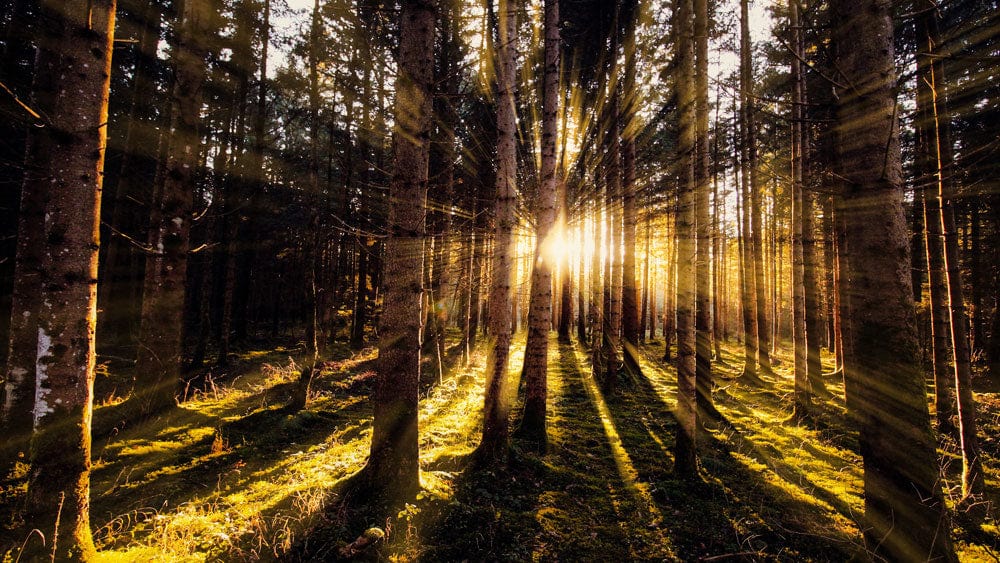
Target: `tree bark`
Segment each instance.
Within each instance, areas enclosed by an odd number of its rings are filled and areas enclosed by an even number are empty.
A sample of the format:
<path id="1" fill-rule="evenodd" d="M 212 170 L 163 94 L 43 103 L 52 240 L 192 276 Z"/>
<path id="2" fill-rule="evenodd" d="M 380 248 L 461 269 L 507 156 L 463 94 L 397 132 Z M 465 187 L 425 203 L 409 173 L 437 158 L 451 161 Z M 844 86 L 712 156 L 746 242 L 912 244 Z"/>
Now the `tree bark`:
<path id="1" fill-rule="evenodd" d="M 749 17 L 748 0 L 741 0 L 740 81 L 740 172 L 742 192 L 741 233 L 741 297 L 744 332 L 744 367 L 740 379 L 752 384 L 758 384 L 760 380 L 757 371 L 757 350 L 761 347 L 758 336 L 763 330 L 758 323 L 760 316 L 757 311 L 758 306 L 756 285 L 754 240 L 750 217 L 752 185 L 757 173 L 751 171 L 756 167 L 756 154 L 752 147 L 755 142 L 751 116 L 753 112 L 752 84 L 752 48 L 749 31 Z"/>
<path id="2" fill-rule="evenodd" d="M 38 290 L 42 283 L 45 238 L 43 230 L 45 210 L 53 194 L 51 186 L 51 152 L 54 141 L 48 127 L 29 128 L 31 135 L 27 136 L 24 170 L 18 216 L 14 277 L 11 299 L 10 330 L 7 359 L 4 371 L 3 401 L 0 413 L 0 425 L 8 437 L 0 447 L 0 476 L 5 476 L 18 460 L 26 459 L 32 428 L 38 343 L 38 317 L 43 298 Z M 56 107 L 60 87 L 58 76 L 60 30 L 40 27 L 41 36 L 36 56 L 31 96 L 32 107 L 47 113 Z"/>
<path id="3" fill-rule="evenodd" d="M 891 4 L 888 0 L 831 1 L 835 62 L 849 88 L 841 88 L 836 118 L 838 156 L 846 185 L 844 196 L 846 238 L 849 249 L 850 351 L 845 371 L 856 371 L 859 395 L 857 399 L 861 421 L 860 446 L 864 466 L 865 534 L 872 556 L 896 560 L 955 560 L 946 508 L 940 486 L 936 456 L 918 350 L 911 286 L 908 227 L 903 207 L 902 171 L 896 109 Z"/>
<path id="4" fill-rule="evenodd" d="M 792 31 L 792 45 L 795 52 L 791 62 L 792 88 L 791 139 L 792 200 L 791 223 L 792 256 L 793 321 L 794 379 L 794 403 L 793 416 L 799 420 L 808 419 L 811 409 L 811 388 L 808 375 L 805 290 L 804 279 L 803 218 L 805 213 L 803 209 L 803 166 L 805 159 L 803 143 L 803 79 L 800 58 L 803 54 L 799 49 L 800 44 L 799 9 L 797 0 L 789 0 L 790 17 L 789 24 Z"/>
<path id="5" fill-rule="evenodd" d="M 945 174 L 945 169 L 952 167 L 952 154 L 943 61 L 935 56 L 940 39 L 937 27 L 937 11 L 931 11 L 923 16 L 920 27 L 923 36 L 917 39 L 925 45 L 930 56 L 929 72 L 924 84 L 929 90 L 929 116 L 932 120 L 932 127 L 922 139 L 930 142 L 934 158 L 933 178 L 937 188 L 940 208 L 940 230 L 943 237 L 944 257 L 943 264 L 944 276 L 948 291 L 949 314 L 960 439 L 963 460 L 962 489 L 963 501 L 970 501 L 981 496 L 985 486 L 977 434 L 975 398 L 972 390 L 971 355 L 964 295 L 961 274 L 955 212 L 956 189 L 950 175 Z"/>
<path id="6" fill-rule="evenodd" d="M 403 0 L 400 16 L 399 68 L 397 77 L 395 117 L 397 132 L 394 137 L 395 168 L 390 185 L 388 226 L 389 236 L 386 241 L 383 286 L 384 298 L 380 326 L 379 352 L 375 388 L 373 393 L 374 411 L 373 432 L 369 459 L 363 471 L 364 483 L 376 496 L 397 501 L 411 497 L 419 488 L 418 399 L 421 358 L 423 243 L 425 228 L 431 107 L 433 82 L 436 0 Z"/>
<path id="7" fill-rule="evenodd" d="M 711 257 L 712 231 L 710 208 L 709 162 L 708 59 L 708 0 L 694 0 L 695 82 L 695 144 L 694 185 L 696 236 L 695 275 L 696 295 L 696 371 L 698 408 L 705 414 L 718 414 L 713 404 L 712 393 L 714 385 L 712 370 L 712 310 Z"/>
<path id="8" fill-rule="evenodd" d="M 957 428 L 953 421 L 955 410 L 955 383 L 951 349 L 950 312 L 948 306 L 948 287 L 944 265 L 944 252 L 940 203 L 937 191 L 937 148 L 935 144 L 935 121 L 932 108 L 934 95 L 930 86 L 933 82 L 931 54 L 932 45 L 927 45 L 928 35 L 924 28 L 928 25 L 923 17 L 918 22 L 918 33 L 924 37 L 917 42 L 923 44 L 917 54 L 916 106 L 917 152 L 916 158 L 917 178 L 923 206 L 926 261 L 928 272 L 932 345 L 931 350 L 933 375 L 935 384 L 935 406 L 937 427 L 939 432 L 957 437 Z"/>
<path id="9" fill-rule="evenodd" d="M 307 62 L 309 87 L 309 155 L 306 187 L 308 191 L 306 216 L 307 228 L 303 236 L 302 262 L 303 266 L 303 297 L 305 312 L 305 359 L 291 404 L 292 410 L 301 410 L 307 406 L 312 381 L 319 360 L 317 298 L 317 277 L 319 238 L 319 219 L 315 206 L 319 204 L 320 191 L 319 177 L 320 144 L 319 133 L 320 129 L 319 110 L 320 99 L 319 86 L 319 45 L 323 32 L 320 0 L 314 0 L 311 21 Z M 359 279 L 365 275 L 359 265 Z"/>
<path id="10" fill-rule="evenodd" d="M 622 319 L 623 355 L 627 365 L 633 371 L 638 371 L 637 357 L 641 330 L 639 303 L 636 275 L 636 181 L 636 142 L 635 137 L 636 85 L 635 22 L 631 22 L 627 29 L 623 48 L 625 55 L 619 117 L 621 138 L 622 172 L 622 199 L 624 255 L 622 265 Z"/>
<path id="11" fill-rule="evenodd" d="M 807 373 L 812 396 L 826 399 L 829 394 L 822 377 L 821 351 L 822 335 L 825 327 L 821 313 L 819 270 L 819 253 L 817 249 L 815 233 L 815 194 L 811 186 L 803 188 L 803 213 L 802 218 L 803 240 L 803 276 L 807 347 Z M 808 142 L 804 142 L 804 150 L 809 151 Z"/>
<path id="12" fill-rule="evenodd" d="M 696 372 L 696 328 L 695 323 L 696 295 L 696 211 L 695 190 L 696 96 L 694 83 L 695 50 L 693 0 L 677 0 L 676 22 L 679 27 L 677 65 L 678 103 L 681 117 L 678 145 L 680 187 L 677 220 L 677 294 L 676 311 L 678 391 L 676 413 L 678 427 L 674 451 L 675 459 L 674 473 L 687 479 L 697 475 L 697 452 L 696 439 L 697 425 Z"/>
<path id="13" fill-rule="evenodd" d="M 541 181 L 536 200 L 536 245 L 534 266 L 532 270 L 530 307 L 524 369 L 526 395 L 519 435 L 529 440 L 544 452 L 547 443 L 545 426 L 547 389 L 548 337 L 552 316 L 552 271 L 555 263 L 550 253 L 547 257 L 542 251 L 554 231 L 556 215 L 556 195 L 559 179 L 556 172 L 556 151 L 558 127 L 560 40 L 558 0 L 545 0 L 544 7 L 544 92 L 543 96 Z"/>
<path id="14" fill-rule="evenodd" d="M 26 499 L 26 527 L 42 530 L 46 542 L 30 541 L 23 554 L 29 559 L 89 560 L 96 555 L 90 528 L 91 425 L 95 360 L 96 301 L 101 192 L 107 133 L 108 105 L 116 2 L 72 0 L 61 2 L 43 2 L 35 73 L 50 75 L 35 81 L 34 87 L 42 88 L 35 100 L 52 102 L 43 109 L 48 121 L 46 129 L 29 131 L 29 146 L 47 147 L 47 155 L 27 155 L 39 178 L 47 178 L 51 195 L 43 221 L 41 304 L 38 314 L 37 351 L 29 481 Z M 48 137 L 38 145 L 33 138 L 40 134 Z"/>
<path id="15" fill-rule="evenodd" d="M 174 405 L 175 396 L 182 387 L 182 333 L 187 261 L 190 238 L 195 171 L 198 165 L 200 139 L 198 130 L 201 118 L 202 87 L 206 74 L 207 39 L 214 6 L 209 2 L 185 2 L 174 58 L 175 71 L 172 95 L 172 134 L 159 188 L 159 197 L 154 201 L 150 224 L 150 246 L 153 254 L 147 257 L 144 285 L 140 344 L 136 372 L 150 379 L 136 395 L 141 415 L 147 416 Z"/>
<path id="16" fill-rule="evenodd" d="M 489 338 L 487 363 L 483 434 L 478 453 L 484 461 L 505 461 L 509 444 L 508 364 L 513 316 L 512 283 L 513 265 L 513 230 L 516 224 L 516 118 L 515 97 L 517 0 L 501 0 L 498 16 L 499 36 L 497 70 L 497 168 L 495 202 L 495 233 L 489 301 Z"/>
<path id="17" fill-rule="evenodd" d="M 620 114 L 620 88 L 616 88 L 611 95 L 609 121 L 607 134 L 608 149 L 606 154 L 605 207 L 606 219 L 608 226 L 607 235 L 608 239 L 604 287 L 605 296 L 602 335 L 604 367 L 601 377 L 603 391 L 610 395 L 615 394 L 618 383 L 619 373 L 622 366 L 620 352 L 620 334 L 622 322 L 623 267 L 622 244 L 623 227 L 622 196 Z"/>

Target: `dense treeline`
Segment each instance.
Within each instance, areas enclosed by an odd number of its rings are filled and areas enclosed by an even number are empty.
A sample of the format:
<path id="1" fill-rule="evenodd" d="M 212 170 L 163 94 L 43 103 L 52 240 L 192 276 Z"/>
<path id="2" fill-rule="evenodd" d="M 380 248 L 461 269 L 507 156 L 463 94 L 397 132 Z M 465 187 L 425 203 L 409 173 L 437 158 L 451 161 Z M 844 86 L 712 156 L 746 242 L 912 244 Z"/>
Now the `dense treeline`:
<path id="1" fill-rule="evenodd" d="M 15 549 L 33 528 L 59 540 L 57 558 L 89 559 L 95 552 L 88 515 L 92 436 L 103 439 L 169 411 L 239 367 L 243 352 L 264 347 L 293 349 L 299 364 L 287 409 L 308 409 L 325 361 L 375 346 L 372 435 L 367 465 L 343 486 L 344 494 L 373 504 L 411 500 L 420 488 L 419 402 L 426 380 L 444 381 L 454 354 L 465 367 L 485 353 L 482 437 L 474 458 L 478 466 L 503 466 L 512 448 L 546 455 L 551 332 L 582 351 L 604 398 L 628 394 L 653 342 L 662 363 L 676 366 L 676 435 L 665 461 L 679 480 L 699 480 L 700 431 L 725 422 L 715 402 L 722 384 L 769 390 L 781 379 L 779 351 L 790 348 L 792 389 L 786 423 L 820 429 L 845 421 L 863 459 L 865 556 L 878 560 L 956 560 L 951 520 L 974 528 L 995 518 L 996 481 L 981 452 L 975 390 L 1000 380 L 1000 223 L 997 66 L 1000 5 L 970 0 L 779 2 L 762 9 L 744 1 L 454 0 L 110 0 L 96 1 L 15 0 L 0 7 L 0 187 L 0 336 L 4 379 L 0 468 L 14 506 L 0 548 Z M 116 400 L 93 414 L 96 367 L 121 375 Z M 939 458 L 954 454 L 962 460 L 960 495 L 953 498 L 942 484 Z M 742 365 L 735 381 L 721 381 L 725 345 L 739 345 Z M 525 330 L 524 366 L 512 363 L 512 343 Z M 47 556 L 56 547 L 28 541 L 24 555 Z"/>

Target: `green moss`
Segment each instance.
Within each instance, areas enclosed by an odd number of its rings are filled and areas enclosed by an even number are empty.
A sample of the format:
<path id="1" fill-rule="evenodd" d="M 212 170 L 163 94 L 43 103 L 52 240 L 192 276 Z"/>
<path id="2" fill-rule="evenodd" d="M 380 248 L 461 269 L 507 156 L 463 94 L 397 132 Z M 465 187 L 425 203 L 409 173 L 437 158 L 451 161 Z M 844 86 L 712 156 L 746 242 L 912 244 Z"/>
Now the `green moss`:
<path id="1" fill-rule="evenodd" d="M 366 463 L 371 424 L 368 396 L 374 350 L 327 359 L 315 383 L 317 397 L 308 410 L 294 413 L 282 408 L 290 396 L 288 351 L 253 351 L 242 357 L 239 378 L 216 378 L 217 393 L 203 394 L 164 415 L 110 436 L 97 436 L 98 458 L 93 474 L 93 515 L 101 560 L 245 560 L 280 556 L 291 559 L 319 557 L 355 540 L 373 526 L 387 534 L 365 557 L 390 560 L 686 560 L 751 551 L 760 560 L 847 560 L 862 549 L 855 518 L 863 512 L 860 462 L 852 432 L 844 426 L 842 386 L 834 377 L 826 382 L 834 396 L 812 427 L 790 424 L 791 361 L 783 352 L 769 387 L 754 390 L 736 384 L 742 349 L 724 345 L 715 401 L 725 420 L 700 432 L 701 479 L 688 483 L 672 477 L 676 373 L 659 361 L 663 346 L 648 348 L 639 358 L 644 376 L 625 379 L 616 397 L 604 397 L 589 376 L 588 352 L 576 346 L 558 345 L 553 338 L 550 346 L 548 453 L 532 454 L 515 440 L 510 466 L 472 468 L 469 458 L 480 437 L 483 383 L 482 349 L 469 368 L 455 368 L 439 383 L 436 376 L 423 383 L 420 402 L 421 492 L 398 509 L 386 512 L 376 507 L 347 508 L 339 504 L 339 485 Z M 980 396 L 989 491 L 996 495 L 1000 401 L 994 395 Z M 967 560 L 981 559 L 998 537 L 994 519 L 973 530 L 958 521 L 957 546 Z M 523 338 L 515 340 L 510 366 L 513 399 L 523 356 Z M 945 469 L 952 483 L 960 463 Z"/>

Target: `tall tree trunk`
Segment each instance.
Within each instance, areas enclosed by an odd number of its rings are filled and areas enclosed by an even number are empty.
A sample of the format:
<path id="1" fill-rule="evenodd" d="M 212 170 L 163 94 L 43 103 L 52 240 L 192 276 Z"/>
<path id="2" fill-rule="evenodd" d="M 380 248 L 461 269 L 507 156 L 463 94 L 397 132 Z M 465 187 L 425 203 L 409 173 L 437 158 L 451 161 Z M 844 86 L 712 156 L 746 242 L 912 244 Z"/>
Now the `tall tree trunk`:
<path id="1" fill-rule="evenodd" d="M 497 69 L 497 160 L 495 203 L 495 233 L 489 301 L 489 337 L 486 379 L 483 435 L 479 450 L 481 458 L 486 461 L 506 460 L 509 438 L 508 366 L 513 316 L 512 279 L 514 269 L 513 242 L 513 230 L 516 224 L 516 111 L 515 104 L 517 0 L 501 0 L 498 16 L 499 39 Z"/>
<path id="2" fill-rule="evenodd" d="M 585 294 L 590 286 L 586 283 L 585 272 L 587 268 L 585 261 L 585 257 L 586 253 L 582 251 L 586 234 L 587 224 L 585 218 L 581 218 L 579 222 L 578 234 L 580 242 L 578 246 L 581 250 L 577 263 L 577 339 L 582 348 L 587 342 L 587 319 L 592 313 L 587 306 Z"/>
<path id="3" fill-rule="evenodd" d="M 695 133 L 694 196 L 696 232 L 695 279 L 696 291 L 696 371 L 698 408 L 705 414 L 718 415 L 711 398 L 714 385 L 712 371 L 712 337 L 711 236 L 709 144 L 708 127 L 709 120 L 708 95 L 708 0 L 694 0 L 695 82 Z"/>
<path id="4" fill-rule="evenodd" d="M 763 247 L 763 223 L 762 219 L 763 209 L 761 189 L 758 177 L 755 114 L 752 104 L 748 116 L 747 129 L 751 140 L 749 146 L 750 155 L 749 186 L 751 201 L 751 225 L 753 241 L 753 255 L 755 282 L 756 304 L 758 335 L 757 361 L 761 371 L 765 374 L 771 373 L 770 349 L 771 336 L 768 328 L 766 291 L 764 270 Z"/>
<path id="5" fill-rule="evenodd" d="M 636 283 L 636 191 L 636 146 L 635 133 L 637 125 L 635 118 L 637 100 L 636 89 L 636 48 L 635 35 L 637 22 L 626 20 L 627 27 L 623 48 L 625 54 L 619 116 L 621 140 L 623 238 L 624 254 L 622 266 L 622 320 L 623 354 L 626 364 L 632 371 L 638 372 L 638 363 L 637 359 L 641 330 L 638 291 Z"/>
<path id="6" fill-rule="evenodd" d="M 403 0 L 400 16 L 399 68 L 396 84 L 395 120 L 398 131 L 394 138 L 395 168 L 390 186 L 388 227 L 390 234 L 386 241 L 383 285 L 384 291 L 376 382 L 373 395 L 374 417 L 370 456 L 362 474 L 364 485 L 380 496 L 398 501 L 412 496 L 419 488 L 418 405 L 420 367 L 423 254 L 421 250 L 425 229 L 431 107 L 433 82 L 436 0 Z"/>
<path id="7" fill-rule="evenodd" d="M 803 275 L 807 345 L 807 373 L 812 395 L 821 398 L 826 398 L 829 394 L 822 377 L 821 347 L 824 324 L 821 312 L 819 269 L 819 253 L 817 249 L 815 233 L 815 194 L 810 188 L 803 188 L 803 212 L 802 219 L 803 239 Z M 804 151 L 809 151 L 807 140 L 804 144 Z"/>
<path id="8" fill-rule="evenodd" d="M 677 356 L 678 388 L 676 415 L 678 426 L 674 452 L 675 458 L 675 473 L 689 479 L 697 474 L 697 458 L 696 435 L 697 430 L 696 367 L 696 333 L 695 320 L 696 298 L 696 203 L 695 199 L 696 179 L 696 96 L 694 83 L 695 51 L 693 0 L 678 0 L 676 19 L 679 25 L 677 64 L 678 103 L 681 117 L 678 145 L 680 186 L 677 219 L 677 288 L 676 323 L 678 350 Z"/>
<path id="9" fill-rule="evenodd" d="M 953 166 L 943 60 L 936 56 L 940 41 L 937 25 L 937 10 L 924 14 L 920 27 L 923 36 L 917 39 L 925 46 L 931 60 L 925 86 L 929 88 L 929 116 L 932 120 L 930 135 L 922 137 L 931 143 L 934 158 L 933 177 L 937 188 L 940 211 L 941 233 L 943 237 L 944 255 L 943 266 L 948 292 L 949 313 L 960 440 L 963 461 L 962 490 L 963 501 L 973 501 L 982 494 L 985 484 L 977 434 L 975 397 L 972 390 L 971 355 L 967 329 L 967 319 L 961 274 L 955 212 L 956 191 L 951 175 L 944 172 Z"/>
<path id="10" fill-rule="evenodd" d="M 319 45 L 323 32 L 320 0 L 314 0 L 310 32 L 308 55 L 309 83 L 309 133 L 310 137 L 307 182 L 307 199 L 310 203 L 307 207 L 307 228 L 303 236 L 302 262 L 303 266 L 303 297 L 305 313 L 305 357 L 291 405 L 294 410 L 300 410 L 307 405 L 312 380 L 314 376 L 319 358 L 317 300 L 317 278 L 319 235 L 319 220 L 315 205 L 319 204 L 320 194 L 319 177 L 320 143 L 319 133 L 320 129 L 319 110 L 320 99 L 319 86 Z M 359 278 L 365 274 L 359 271 Z"/>
<path id="11" fill-rule="evenodd" d="M 932 366 L 935 385 L 935 406 L 937 427 L 939 432 L 957 437 L 957 428 L 953 421 L 955 410 L 955 372 L 952 366 L 950 315 L 948 307 L 948 286 L 945 273 L 941 213 L 937 182 L 937 151 L 932 89 L 933 79 L 931 53 L 934 45 L 928 45 L 927 21 L 922 17 L 918 22 L 918 32 L 922 37 L 917 41 L 922 44 L 917 53 L 916 108 L 917 149 L 916 164 L 924 215 L 923 223 L 930 298 L 929 309 L 931 322 L 932 356 Z"/>
<path id="12" fill-rule="evenodd" d="M 639 329 L 639 338 L 640 342 L 645 342 L 648 326 L 647 317 L 649 314 L 651 297 L 650 299 L 651 288 L 650 279 L 651 257 L 650 251 L 651 241 L 651 217 L 652 213 L 649 211 L 648 196 L 647 197 L 647 210 L 644 215 L 645 230 L 644 239 L 644 255 L 641 309 L 639 317 L 640 324 Z M 655 330 L 655 320 L 654 318 L 652 330 Z M 654 299 L 653 306 L 655 312 L 655 302 Z"/>
<path id="13" fill-rule="evenodd" d="M 873 556 L 896 560 L 955 560 L 946 508 L 940 486 L 935 449 L 919 357 L 911 286 L 908 227 L 903 207 L 902 171 L 896 112 L 891 3 L 887 0 L 846 1 L 832 0 L 830 6 L 834 30 L 835 63 L 848 87 L 841 89 L 836 119 L 839 158 L 845 182 L 846 237 L 849 248 L 850 350 L 846 371 L 857 371 L 861 422 L 860 447 L 864 466 L 865 536 Z"/>
<path id="14" fill-rule="evenodd" d="M 570 344 L 570 334 L 574 316 L 573 305 L 573 298 L 572 269 L 570 253 L 563 251 L 560 256 L 560 299 L 558 332 L 560 342 Z M 557 195 L 558 215 L 558 227 L 561 237 L 568 243 L 570 233 L 568 221 L 569 195 L 565 178 L 559 178 Z M 563 166 L 566 161 L 568 138 L 567 101 L 571 94 L 571 90 L 566 88 L 565 97 L 560 108 L 560 113 L 562 124 L 560 157 L 556 167 Z"/>
<path id="15" fill-rule="evenodd" d="M 744 332 L 744 367 L 740 379 L 755 385 L 760 382 L 757 370 L 757 351 L 760 347 L 758 335 L 763 329 L 758 324 L 759 319 L 756 284 L 754 252 L 755 240 L 752 235 L 750 216 L 752 183 L 757 174 L 750 171 L 756 167 L 755 151 L 751 149 L 756 137 L 752 129 L 752 46 L 750 41 L 748 0 L 741 0 L 740 81 L 740 172 L 742 192 L 741 235 L 741 297 Z"/>
<path id="16" fill-rule="evenodd" d="M 41 246 L 42 274 L 37 325 L 37 354 L 29 480 L 26 501 L 26 528 L 41 529 L 47 542 L 35 540 L 24 530 L 28 543 L 23 554 L 29 559 L 89 560 L 96 555 L 89 521 L 91 452 L 91 428 L 95 358 L 96 302 L 101 189 L 107 134 L 108 105 L 115 12 L 115 1 L 42 2 L 35 72 L 42 76 L 34 81 L 35 100 L 46 117 L 47 127 L 28 133 L 28 162 L 37 178 L 46 178 L 51 197 L 45 208 Z M 34 151 L 46 147 L 45 156 Z"/>
<path id="17" fill-rule="evenodd" d="M 724 293 L 724 272 L 725 262 L 722 250 L 724 245 L 723 232 L 720 228 L 720 222 L 724 207 L 719 190 L 719 178 L 721 169 L 720 146 L 719 140 L 722 130 L 719 117 L 721 102 L 721 85 L 716 92 L 716 100 L 713 147 L 713 153 L 714 167 L 712 177 L 712 203 L 711 228 L 712 260 L 712 313 L 713 353 L 717 362 L 723 363 L 721 345 L 723 338 L 724 317 L 723 313 Z"/>
<path id="18" fill-rule="evenodd" d="M 985 487 L 982 463 L 978 444 L 975 400 L 972 387 L 970 348 L 966 326 L 967 322 L 958 253 L 958 245 L 953 206 L 954 190 L 946 191 L 945 184 L 939 167 L 938 177 L 939 195 L 941 203 L 941 219 L 945 251 L 944 268 L 948 289 L 952 347 L 954 352 L 955 384 L 958 412 L 959 432 L 963 463 L 962 484 L 962 501 L 971 502 L 979 501 Z"/>
<path id="19" fill-rule="evenodd" d="M 823 215 L 822 225 L 823 237 L 824 269 L 825 278 L 824 279 L 826 336 L 825 343 L 829 352 L 835 354 L 837 349 L 836 336 L 836 326 L 835 299 L 834 295 L 836 288 L 834 277 L 836 259 L 835 246 L 835 236 L 833 216 L 833 196 L 825 196 L 822 201 Z M 822 186 L 824 191 L 830 190 L 832 183 L 824 180 Z M 826 148 L 825 144 L 820 149 L 821 154 Z M 835 370 L 840 368 L 835 359 Z"/>
<path id="20" fill-rule="evenodd" d="M 653 270 L 653 275 L 648 285 L 649 299 L 649 338 L 655 340 L 658 320 L 657 283 L 659 283 L 658 274 L 658 268 Z"/>
<path id="21" fill-rule="evenodd" d="M 798 77 L 800 94 L 799 98 L 800 170 L 803 178 L 800 186 L 802 190 L 802 239 L 803 265 L 802 280 L 803 284 L 806 331 L 806 358 L 807 376 L 811 393 L 815 397 L 826 399 L 829 395 L 822 377 L 821 345 L 824 326 L 821 309 L 819 268 L 820 262 L 816 241 L 816 222 L 815 218 L 817 181 L 814 175 L 814 157 L 811 144 L 812 135 L 809 124 L 807 79 L 801 63 L 798 69 Z M 800 22 L 796 30 L 796 41 L 795 48 L 804 61 L 806 54 L 805 35 L 801 30 L 804 24 Z M 798 0 L 792 0 L 796 5 L 796 11 L 799 11 Z"/>
<path id="22" fill-rule="evenodd" d="M 791 72 L 793 81 L 791 127 L 792 148 L 791 153 L 792 187 L 791 235 L 792 243 L 793 334 L 794 364 L 794 418 L 801 420 L 809 417 L 811 408 L 811 389 L 808 377 L 805 288 L 804 281 L 803 217 L 805 213 L 803 209 L 803 165 L 805 161 L 803 125 L 803 89 L 804 85 L 800 59 L 803 54 L 799 49 L 801 33 L 800 29 L 798 0 L 789 0 L 790 15 L 789 24 L 793 36 L 792 45 L 795 52 L 791 64 Z"/>
<path id="23" fill-rule="evenodd" d="M 525 353 L 524 372 L 526 395 L 519 435 L 528 439 L 544 452 L 547 442 L 545 426 L 547 389 L 548 337 L 552 316 L 552 270 L 555 263 L 550 256 L 544 256 L 541 251 L 552 234 L 556 219 L 557 165 L 556 150 L 558 130 L 560 43 L 558 0 L 545 0 L 544 81 L 542 136 L 541 184 L 536 197 L 536 245 L 534 265 L 532 272 L 528 335 Z"/>
<path id="24" fill-rule="evenodd" d="M 605 363 L 601 375 L 601 382 L 604 393 L 611 395 L 615 393 L 622 364 L 619 353 L 622 318 L 623 262 L 622 250 L 623 216 L 621 205 L 622 195 L 620 118 L 620 103 L 621 91 L 619 86 L 611 95 L 606 136 L 607 150 L 605 157 L 605 210 L 607 226 L 607 255 L 605 265 L 604 296 L 604 313 L 602 327 L 603 359 Z M 615 19 L 617 22 L 617 7 Z"/>
<path id="25" fill-rule="evenodd" d="M 593 229 L 593 236 L 594 246 L 591 260 L 590 301 L 588 308 L 590 323 L 590 339 L 592 363 L 592 376 L 599 382 L 603 376 L 606 363 L 604 355 L 603 333 L 604 327 L 604 317 L 607 313 L 604 290 L 604 277 L 602 273 L 602 251 L 606 245 L 602 217 L 602 207 L 599 195 L 592 201 Z M 596 191 L 600 193 L 599 186 Z"/>
<path id="26" fill-rule="evenodd" d="M 673 227 L 667 238 L 672 241 L 667 250 L 667 260 L 665 272 L 663 327 L 664 341 L 664 349 L 663 362 L 672 362 L 671 351 L 671 344 L 676 331 L 676 292 L 678 247 L 677 242 L 677 207 L 675 203 L 672 213 L 674 218 Z"/>
<path id="27" fill-rule="evenodd" d="M 744 96 L 745 110 L 744 120 L 745 124 L 748 177 L 746 181 L 750 197 L 749 213 L 752 242 L 751 248 L 754 280 L 753 286 L 756 304 L 757 345 L 756 349 L 757 361 L 761 371 L 765 374 L 771 373 L 771 364 L 769 355 L 770 339 L 767 318 L 767 304 L 764 269 L 763 249 L 762 194 L 758 171 L 756 113 L 753 88 L 753 68 L 751 62 L 751 47 L 748 29 L 743 29 L 744 38 L 741 43 L 741 55 L 744 61 L 741 65 L 741 90 Z"/>
<path id="28" fill-rule="evenodd" d="M 136 210 L 128 211 L 135 201 L 144 200 L 144 191 L 151 182 L 156 171 L 158 122 L 157 103 L 158 99 L 156 75 L 158 71 L 157 50 L 161 38 L 162 10 L 161 3 L 156 0 L 146 0 L 141 16 L 141 33 L 136 46 L 136 63 L 133 71 L 132 98 L 118 176 L 113 195 L 109 225 L 119 232 L 110 237 L 107 228 L 103 261 L 100 265 L 99 302 L 101 341 L 120 342 L 128 333 L 129 320 L 136 311 L 130 311 L 129 287 L 135 283 L 131 275 L 134 262 L 141 261 L 140 253 L 122 233 L 141 241 L 135 221 Z"/>
<path id="29" fill-rule="evenodd" d="M 0 476 L 5 476 L 27 450 L 32 430 L 38 344 L 38 316 L 42 301 L 41 288 L 45 241 L 43 229 L 37 227 L 44 224 L 45 210 L 54 193 L 51 187 L 51 153 L 53 142 L 49 127 L 29 128 L 18 217 L 14 278 L 11 300 L 10 335 L 4 372 L 3 400 L 0 412 L 0 426 L 7 436 L 0 448 Z M 41 28 L 31 89 L 31 106 L 47 114 L 56 107 L 60 86 L 57 72 L 60 61 L 59 50 L 63 29 Z"/>
<path id="30" fill-rule="evenodd" d="M 158 198 L 154 200 L 150 226 L 150 245 L 154 253 L 147 257 L 143 296 L 141 336 L 136 372 L 150 379 L 136 395 L 141 415 L 150 415 L 173 405 L 176 393 L 182 388 L 182 322 L 194 185 L 200 145 L 199 129 L 202 103 L 202 87 L 206 74 L 207 40 L 215 6 L 208 2 L 185 2 L 174 58 L 175 71 L 172 98 L 172 135 L 160 183 Z"/>

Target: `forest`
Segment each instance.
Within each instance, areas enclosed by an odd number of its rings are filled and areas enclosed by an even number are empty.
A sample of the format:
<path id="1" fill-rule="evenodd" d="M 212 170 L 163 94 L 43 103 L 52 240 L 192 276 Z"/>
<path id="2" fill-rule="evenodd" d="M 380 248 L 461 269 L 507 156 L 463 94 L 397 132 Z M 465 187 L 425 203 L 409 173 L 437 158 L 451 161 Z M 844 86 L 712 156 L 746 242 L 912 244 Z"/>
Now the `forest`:
<path id="1" fill-rule="evenodd" d="M 0 561 L 1000 561 L 1000 2 L 976 0 L 5 0 L 0 9 Z"/>

